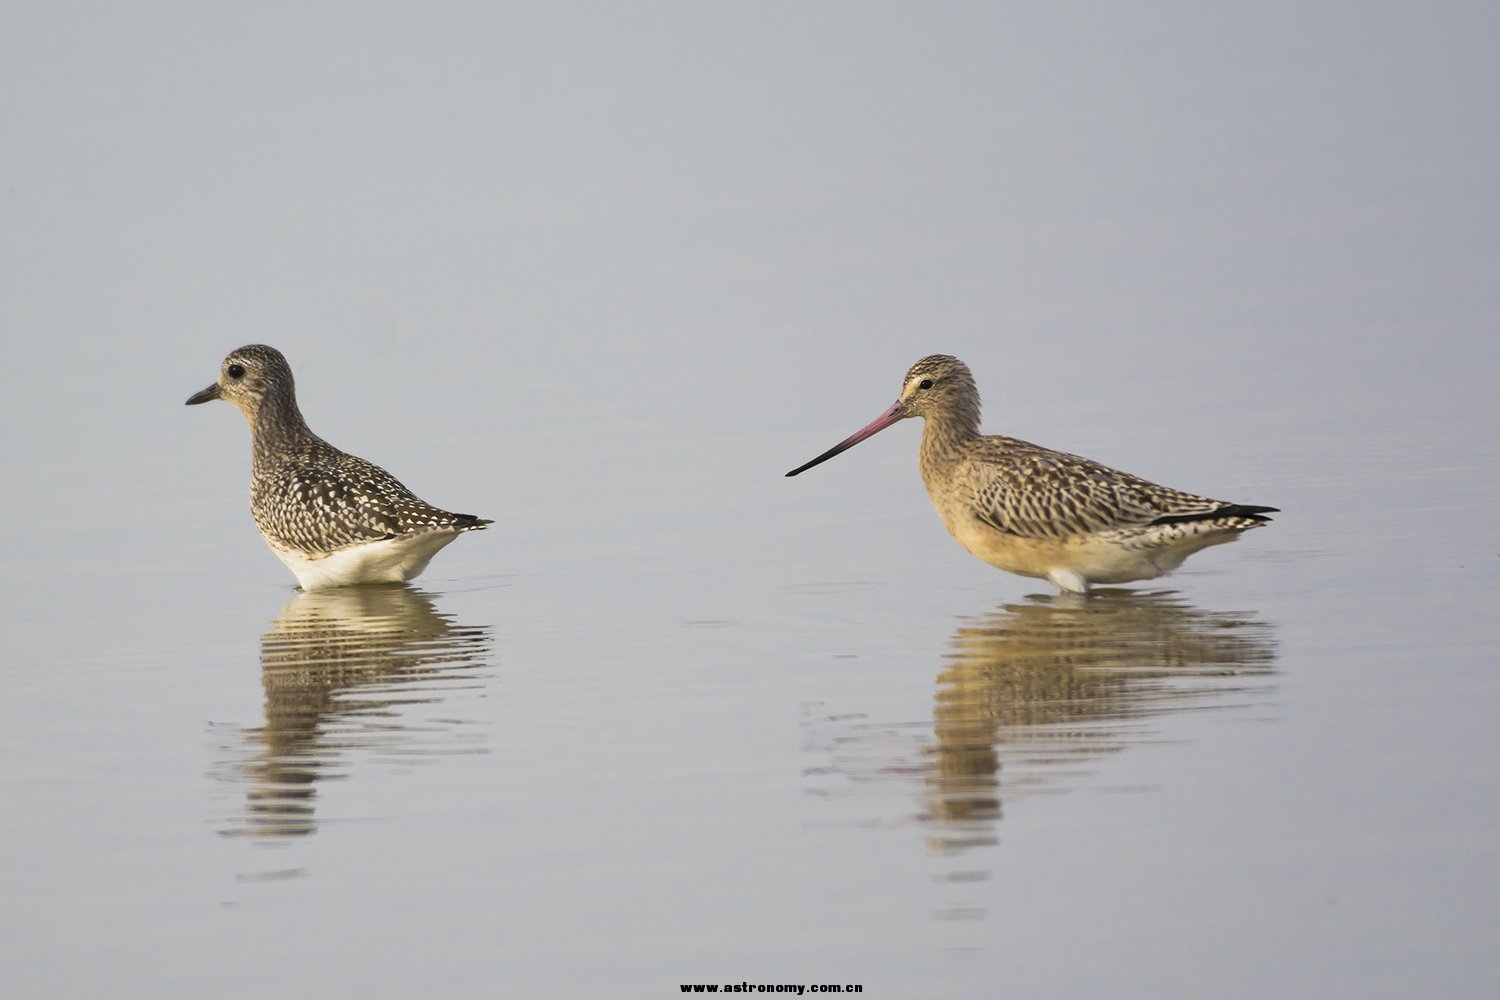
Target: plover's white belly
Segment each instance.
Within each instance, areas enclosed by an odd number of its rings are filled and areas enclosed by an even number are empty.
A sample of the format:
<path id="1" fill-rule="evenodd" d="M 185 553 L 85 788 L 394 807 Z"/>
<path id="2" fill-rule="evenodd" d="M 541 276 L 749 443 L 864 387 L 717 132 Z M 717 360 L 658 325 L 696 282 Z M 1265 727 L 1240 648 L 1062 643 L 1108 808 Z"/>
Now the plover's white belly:
<path id="1" fill-rule="evenodd" d="M 294 574 L 303 589 L 309 591 L 354 585 L 405 582 L 420 574 L 434 555 L 458 536 L 456 531 L 436 530 L 410 534 L 346 547 L 329 553 L 312 554 L 270 546 L 272 550 Z"/>

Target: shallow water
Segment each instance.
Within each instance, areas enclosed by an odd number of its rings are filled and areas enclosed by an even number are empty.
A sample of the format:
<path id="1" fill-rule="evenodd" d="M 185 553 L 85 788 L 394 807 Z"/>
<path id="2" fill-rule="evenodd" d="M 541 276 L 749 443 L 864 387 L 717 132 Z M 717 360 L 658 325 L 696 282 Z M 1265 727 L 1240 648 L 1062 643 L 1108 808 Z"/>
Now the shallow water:
<path id="1" fill-rule="evenodd" d="M 914 8 L 603 10 L 465 8 L 417 32 L 407 16 L 313 4 L 301 29 L 252 15 L 128 17 L 11 10 L 0 65 L 24 98 L 0 110 L 18 156 L 0 200 L 10 286 L 0 318 L 17 335 L 2 380 L 4 690 L 0 706 L 0 992 L 13 996 L 664 997 L 691 983 L 860 984 L 868 997 L 1472 997 L 1500 979 L 1500 740 L 1497 409 L 1493 401 L 1500 142 L 1472 116 L 1494 105 L 1493 12 L 1328 10 L 1179 16 L 952 5 L 937 19 Z M 935 350 L 968 360 L 986 397 L 985 426 L 1210 495 L 1283 508 L 1273 525 L 1195 556 L 1174 577 L 1075 600 L 979 564 L 949 539 L 920 486 L 911 421 L 794 480 L 782 476 L 888 407 L 907 364 Z M 454 542 L 412 586 L 303 596 L 257 537 L 246 509 L 248 441 L 228 406 L 182 407 L 235 345 L 259 340 L 287 352 L 313 430 L 388 467 L 428 500 L 496 520 Z"/>
<path id="2" fill-rule="evenodd" d="M 1020 994 L 1402 995 L 1420 987 L 1455 992 L 1486 977 L 1495 916 L 1492 628 L 1498 558 L 1462 542 L 1462 529 L 1496 494 L 1493 467 L 1438 448 L 1424 459 L 1453 485 L 1442 505 L 1423 506 L 1424 490 L 1394 485 L 1347 440 L 1326 439 L 1348 461 L 1336 476 L 1280 471 L 1269 438 L 1242 449 L 1286 514 L 1235 544 L 1198 555 L 1171 580 L 1079 598 L 1050 595 L 971 560 L 947 539 L 919 488 L 851 504 L 866 483 L 914 484 L 914 427 L 811 482 L 743 479 L 725 500 L 758 506 L 781 527 L 773 537 L 746 520 L 690 546 L 659 542 L 698 531 L 714 513 L 620 489 L 608 523 L 576 533 L 516 528 L 575 520 L 574 509 L 512 509 L 489 531 L 460 539 L 414 586 L 298 595 L 227 489 L 151 535 L 154 554 L 127 586 L 106 577 L 62 581 L 56 565 L 31 564 L 37 594 L 68 594 L 12 619 L 6 734 L 6 874 L 8 970 L 23 992 L 256 995 L 277 987 L 394 997 L 440 984 L 452 994 L 564 996 L 609 988 L 654 997 L 695 981 L 862 984 L 872 995 L 981 994 L 1002 974 Z M 242 427 L 224 410 L 189 431 L 244 446 Z M 1418 513 L 1434 527 L 1423 556 L 1411 560 L 1401 522 Z M 1343 515 L 1349 496 L 1366 497 L 1357 524 Z"/>

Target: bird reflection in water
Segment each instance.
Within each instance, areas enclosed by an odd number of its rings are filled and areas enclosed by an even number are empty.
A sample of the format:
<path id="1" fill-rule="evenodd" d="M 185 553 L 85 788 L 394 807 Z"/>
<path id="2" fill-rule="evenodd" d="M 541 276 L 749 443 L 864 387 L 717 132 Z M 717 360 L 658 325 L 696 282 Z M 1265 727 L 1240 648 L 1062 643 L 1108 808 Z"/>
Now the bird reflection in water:
<path id="1" fill-rule="evenodd" d="M 1001 816 L 1002 796 L 1013 800 L 1029 791 L 1050 790 L 1079 775 L 1087 762 L 1153 738 L 1152 716 L 1198 707 L 1243 706 L 1264 694 L 1264 684 L 1253 680 L 1274 671 L 1274 629 L 1251 612 L 1204 611 L 1172 592 L 1100 591 L 1088 599 L 1068 594 L 1009 605 L 958 627 L 936 686 L 932 744 L 925 748 L 926 819 L 936 826 L 929 843 L 943 853 L 996 842 L 994 826 Z"/>
<path id="2" fill-rule="evenodd" d="M 1194 708 L 1242 708 L 1265 700 L 1276 657 L 1275 628 L 1253 612 L 1202 610 L 1172 591 L 1142 592 L 1105 589 L 1089 595 L 1037 596 L 961 622 L 950 639 L 936 680 L 931 723 L 879 723 L 861 715 L 826 715 L 826 704 L 819 708 L 809 744 L 832 756 L 828 766 L 809 768 L 816 795 L 869 800 L 860 789 L 889 789 L 892 780 L 921 782 L 921 809 L 914 818 L 926 827 L 929 847 L 941 857 L 996 844 L 1003 802 L 1013 803 L 1029 793 L 1063 791 L 1079 782 L 1093 760 L 1159 737 L 1153 717 Z M 886 825 L 892 820 L 866 816 L 852 820 L 861 826 Z M 982 872 L 954 872 L 953 879 L 984 877 Z"/>
<path id="3" fill-rule="evenodd" d="M 262 635 L 261 659 L 265 701 L 265 726 L 246 730 L 242 758 L 225 769 L 248 783 L 246 813 L 224 835 L 275 838 L 301 837 L 317 830 L 315 810 L 319 782 L 347 776 L 354 755 L 401 765 L 419 763 L 431 756 L 483 752 L 482 738 L 472 725 L 450 718 L 413 718 L 415 711 L 481 685 L 491 643 L 488 627 L 458 625 L 436 610 L 426 595 L 402 585 L 298 593 Z"/>

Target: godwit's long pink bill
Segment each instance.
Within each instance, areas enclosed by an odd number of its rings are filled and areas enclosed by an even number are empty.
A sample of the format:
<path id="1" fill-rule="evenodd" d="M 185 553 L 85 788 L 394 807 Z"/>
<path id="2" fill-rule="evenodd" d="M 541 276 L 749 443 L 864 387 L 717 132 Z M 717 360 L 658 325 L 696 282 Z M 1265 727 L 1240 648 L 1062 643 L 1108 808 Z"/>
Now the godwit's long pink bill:
<path id="1" fill-rule="evenodd" d="M 897 401 L 890 408 L 869 424 L 846 439 L 810 461 L 787 473 L 786 477 L 793 477 L 834 457 L 908 416 L 901 402 Z"/>

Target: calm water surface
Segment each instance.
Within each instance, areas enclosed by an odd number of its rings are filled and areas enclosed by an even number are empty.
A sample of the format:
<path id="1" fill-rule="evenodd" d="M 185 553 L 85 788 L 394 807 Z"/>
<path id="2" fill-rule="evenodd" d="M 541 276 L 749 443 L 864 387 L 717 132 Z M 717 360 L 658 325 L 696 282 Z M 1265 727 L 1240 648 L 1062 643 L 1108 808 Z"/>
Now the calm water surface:
<path id="1" fill-rule="evenodd" d="M 1497 498 L 1494 467 L 1441 440 L 1397 483 L 1357 433 L 1262 438 L 1208 462 L 1231 482 L 1222 492 L 1287 508 L 1275 526 L 1199 556 L 1171 581 L 1079 599 L 1052 595 L 972 561 L 947 539 L 916 483 L 914 426 L 793 484 L 775 474 L 824 441 L 788 432 L 741 448 L 769 466 L 759 481 L 685 431 L 665 442 L 632 426 L 604 438 L 615 463 L 656 468 L 602 509 L 580 484 L 560 503 L 515 494 L 493 530 L 460 539 L 415 586 L 300 595 L 254 535 L 243 509 L 243 428 L 222 411 L 177 431 L 215 444 L 167 532 L 136 510 L 139 540 L 114 544 L 123 575 L 69 576 L 73 558 L 21 553 L 35 588 L 13 598 L 5 723 L 6 895 L 6 969 L 17 995 L 260 996 L 273 989 L 353 996 L 482 996 L 673 995 L 682 981 L 861 982 L 869 996 L 984 995 L 1002 978 L 1014 995 L 1455 995 L 1494 972 L 1497 805 L 1491 615 L 1500 558 L 1463 532 Z M 518 458 L 566 483 L 571 462 L 542 434 Z M 684 500 L 671 484 L 702 475 L 710 501 Z M 1413 556 L 1410 518 L 1438 526 Z M 1441 475 L 1450 486 L 1439 502 L 1422 485 Z M 1189 433 L 1160 423 L 1156 439 Z"/>

